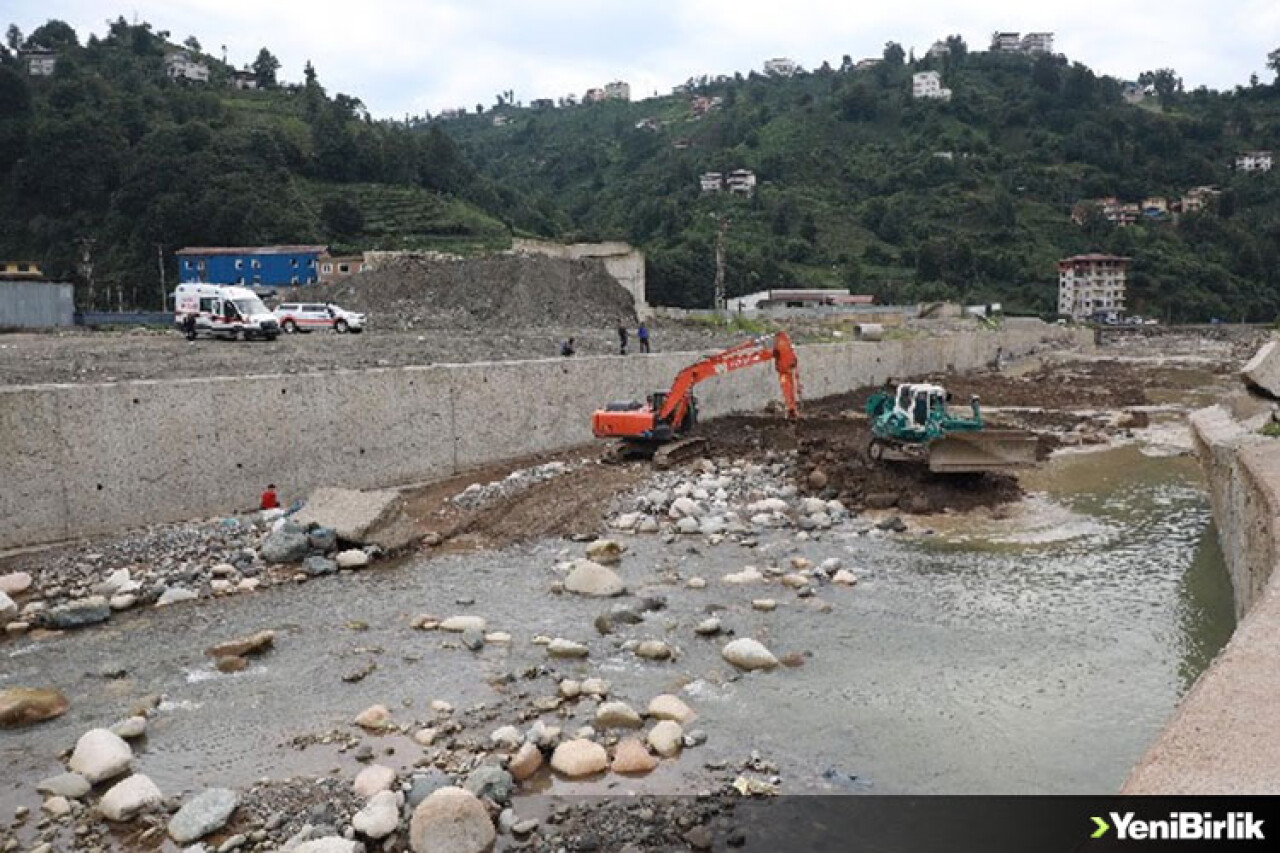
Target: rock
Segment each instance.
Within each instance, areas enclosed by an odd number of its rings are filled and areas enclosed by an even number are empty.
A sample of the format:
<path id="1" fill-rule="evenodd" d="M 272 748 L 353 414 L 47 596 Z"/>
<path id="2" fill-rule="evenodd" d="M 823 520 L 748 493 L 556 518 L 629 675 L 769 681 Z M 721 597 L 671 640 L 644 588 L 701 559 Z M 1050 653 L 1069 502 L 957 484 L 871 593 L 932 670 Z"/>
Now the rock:
<path id="1" fill-rule="evenodd" d="M 901 533 L 907 530 L 907 526 L 900 517 L 895 515 L 883 520 L 875 525 L 877 529 L 884 531 L 889 531 Z"/>
<path id="2" fill-rule="evenodd" d="M 424 771 L 417 772 L 412 778 L 406 800 L 410 809 L 415 808 L 432 793 L 439 789 L 452 786 L 452 777 L 437 768 L 429 768 Z"/>
<path id="3" fill-rule="evenodd" d="M 638 713 L 623 701 L 604 702 L 597 708 L 595 719 L 595 727 L 599 729 L 622 728 L 638 728 L 642 726 L 642 721 Z"/>
<path id="4" fill-rule="evenodd" d="M 832 583 L 851 586 L 857 584 L 857 578 L 853 573 L 846 569 L 838 569 L 832 577 Z"/>
<path id="5" fill-rule="evenodd" d="M 413 736 L 414 741 L 420 745 L 426 747 L 432 745 L 438 735 L 438 729 L 433 727 L 419 729 Z"/>
<path id="6" fill-rule="evenodd" d="M 765 612 L 769 612 L 775 610 L 777 606 L 775 599 L 756 599 L 751 602 L 754 610 Z"/>
<path id="7" fill-rule="evenodd" d="M 778 665 L 778 660 L 764 645 L 753 639 L 747 638 L 738 638 L 727 644 L 722 650 L 722 655 L 724 659 L 735 666 L 748 671 L 760 669 L 770 669 Z"/>
<path id="8" fill-rule="evenodd" d="M 782 576 L 780 580 L 782 585 L 792 589 L 798 589 L 809 585 L 809 579 L 804 575 L 797 573 L 789 573 Z"/>
<path id="9" fill-rule="evenodd" d="M 336 488 L 321 488 L 310 494 L 303 508 L 293 517 L 296 523 L 305 528 L 313 524 L 333 530 L 340 540 L 361 544 L 376 543 L 388 547 L 378 534 L 393 523 L 403 504 L 400 494 L 395 490 L 365 491 Z"/>
<path id="10" fill-rule="evenodd" d="M 128 569 L 124 568 L 111 572 L 103 582 L 94 587 L 94 593 L 108 598 L 116 594 L 136 591 L 140 586 L 134 582 Z"/>
<path id="11" fill-rule="evenodd" d="M 647 736 L 647 742 L 661 757 L 673 757 L 679 753 L 683 745 L 683 728 L 676 722 L 669 720 L 662 720 L 656 724 Z"/>
<path id="12" fill-rule="evenodd" d="M 610 525 L 613 529 L 623 531 L 629 531 L 634 530 L 642 518 L 642 514 L 637 512 L 630 512 L 618 516 L 611 521 Z M 604 563 L 608 560 L 600 560 L 593 556 L 591 557 L 598 562 Z M 587 555 L 591 556 L 589 550 Z"/>
<path id="13" fill-rule="evenodd" d="M 166 589 L 155 603 L 156 608 L 168 606 L 174 604 L 197 599 L 199 596 L 197 592 L 180 587 L 174 586 Z"/>
<path id="14" fill-rule="evenodd" d="M 684 725 L 696 717 L 696 713 L 689 706 L 676 696 L 669 694 L 662 694 L 651 700 L 647 709 L 647 715 L 661 720 L 671 720 Z"/>
<path id="15" fill-rule="evenodd" d="M 462 635 L 462 642 L 465 647 L 473 651 L 478 651 L 482 649 L 485 641 L 483 632 L 473 627 L 465 629 Z"/>
<path id="16" fill-rule="evenodd" d="M 704 589 L 707 585 L 707 581 L 700 577 L 692 577 L 686 582 L 686 586 L 690 589 Z"/>
<path id="17" fill-rule="evenodd" d="M 50 688 L 35 688 L 12 687 L 0 689 L 0 728 L 12 728 L 54 718 L 63 714 L 69 707 L 69 700 L 60 691 Z"/>
<path id="18" fill-rule="evenodd" d="M 586 550 L 587 557 L 598 564 L 603 565 L 613 565 L 619 563 L 625 550 L 625 546 L 613 539 L 599 539 L 589 544 Z M 638 517 L 624 529 L 630 529 L 638 523 Z"/>
<path id="19" fill-rule="evenodd" d="M 326 552 L 335 548 L 337 544 L 337 533 L 333 529 L 325 527 L 317 527 L 307 532 L 308 540 L 311 548 L 322 552 Z"/>
<path id="20" fill-rule="evenodd" d="M 306 575 L 314 577 L 327 575 L 335 573 L 338 569 L 338 564 L 334 561 L 322 556 L 309 556 L 303 561 L 302 570 Z"/>
<path id="21" fill-rule="evenodd" d="M 361 712 L 354 718 L 353 723 L 358 726 L 367 730 L 380 731 L 390 726 L 390 712 L 384 705 L 373 705 Z"/>
<path id="22" fill-rule="evenodd" d="M 480 632 L 484 631 L 486 627 L 486 622 L 484 618 L 478 616 L 462 615 L 455 615 L 447 618 L 440 623 L 439 629 L 443 631 L 461 633 L 469 629 L 473 629 Z"/>
<path id="23" fill-rule="evenodd" d="M 233 656 L 216 658 L 215 666 L 218 671 L 226 674 L 230 674 L 243 671 L 248 668 L 248 662 L 245 658 Z"/>
<path id="24" fill-rule="evenodd" d="M 611 683 L 603 679 L 592 677 L 582 681 L 580 685 L 580 690 L 582 694 L 602 698 L 608 695 L 611 689 Z"/>
<path id="25" fill-rule="evenodd" d="M 497 747 L 504 749 L 513 750 L 518 748 L 524 741 L 524 737 L 520 730 L 513 726 L 509 725 L 500 728 L 491 733 L 490 738 L 490 742 Z"/>
<path id="26" fill-rule="evenodd" d="M 389 767 L 374 764 L 365 768 L 358 774 L 353 783 L 353 789 L 358 796 L 368 799 L 381 792 L 388 790 L 396 783 L 396 771 Z"/>
<path id="27" fill-rule="evenodd" d="M 870 509 L 888 509 L 897 505 L 899 500 L 899 493 L 872 493 L 865 496 L 863 502 L 866 507 Z"/>
<path id="28" fill-rule="evenodd" d="M 14 619 L 18 616 L 19 610 L 18 606 L 12 599 L 7 592 L 0 590 L 0 625 L 6 624 Z"/>
<path id="29" fill-rule="evenodd" d="M 268 563 L 278 564 L 299 562 L 306 557 L 310 549 L 309 540 L 305 534 L 284 529 L 271 532 L 264 540 L 260 549 L 261 557 Z"/>
<path id="30" fill-rule="evenodd" d="M 589 653 L 589 649 L 586 645 L 561 638 L 554 638 L 546 648 L 547 652 L 551 657 L 564 658 L 579 658 L 586 657 Z"/>
<path id="31" fill-rule="evenodd" d="M 553 770 L 569 778 L 578 778 L 604 771 L 609 765 L 608 755 L 601 745 L 585 739 L 575 739 L 560 744 L 552 754 L 551 765 Z"/>
<path id="32" fill-rule="evenodd" d="M 414 853 L 483 853 L 495 841 L 496 833 L 487 811 L 479 799 L 463 788 L 445 787 L 434 792 L 417 806 L 412 816 L 409 833 L 409 842 Z"/>
<path id="33" fill-rule="evenodd" d="M 371 839 L 381 839 L 395 831 L 398 826 L 400 813 L 397 794 L 390 791 L 383 791 L 374 795 L 366 806 L 352 817 L 352 827 L 359 833 Z"/>
<path id="34" fill-rule="evenodd" d="M 343 569 L 358 569 L 369 565 L 371 561 L 371 557 L 366 551 L 359 549 L 348 549 L 337 553 L 334 558 L 338 568 Z"/>
<path id="35" fill-rule="evenodd" d="M 137 596 L 133 594 L 124 594 L 122 595 L 115 595 L 110 598 L 108 603 L 111 610 L 117 612 L 126 610 L 134 606 L 137 602 Z"/>
<path id="36" fill-rule="evenodd" d="M 689 517 L 696 518 L 702 514 L 702 509 L 695 501 L 686 496 L 682 496 L 675 499 L 672 503 L 668 511 L 669 518 L 678 519 L 682 517 Z"/>
<path id="37" fill-rule="evenodd" d="M 807 480 L 809 487 L 815 491 L 820 491 L 828 485 L 829 479 L 826 473 L 820 468 L 815 468 L 808 475 Z"/>
<path id="38" fill-rule="evenodd" d="M 627 738 L 620 741 L 615 748 L 614 756 L 611 766 L 612 772 L 626 774 L 641 774 L 650 772 L 658 765 L 658 759 L 651 755 L 645 745 L 638 738 Z"/>
<path id="39" fill-rule="evenodd" d="M 504 804 L 509 802 L 514 783 L 512 774 L 498 766 L 490 765 L 483 765 L 473 770 L 466 778 L 463 784 L 463 788 L 480 798 L 488 798 L 499 804 Z"/>
<path id="40" fill-rule="evenodd" d="M 486 643 L 499 644 L 509 644 L 512 639 L 511 635 L 506 632 L 490 632 L 483 635 L 483 638 Z"/>
<path id="41" fill-rule="evenodd" d="M 61 629 L 74 629 L 105 621 L 110 618 L 111 611 L 108 600 L 101 596 L 92 596 L 87 598 L 76 600 L 44 612 L 43 621 L 51 627 Z"/>
<path id="42" fill-rule="evenodd" d="M 635 653 L 638 657 L 650 660 L 669 660 L 672 656 L 672 651 L 668 645 L 663 641 L 650 639 L 642 641 L 636 648 Z"/>
<path id="43" fill-rule="evenodd" d="M 646 516 L 641 521 L 637 527 L 637 532 L 649 534 L 658 532 L 660 528 L 657 519 L 652 516 Z"/>
<path id="44" fill-rule="evenodd" d="M 711 850 L 714 842 L 714 837 L 710 829 L 704 825 L 699 825 L 691 828 L 683 837 L 692 849 L 697 850 Z"/>
<path id="45" fill-rule="evenodd" d="M 748 566 L 739 572 L 724 575 L 722 579 L 725 583 L 734 584 L 744 584 L 760 582 L 764 580 L 764 575 L 756 568 L 752 566 Z"/>
<path id="46" fill-rule="evenodd" d="M 566 591 L 581 595 L 593 597 L 607 597 L 618 596 L 625 592 L 625 586 L 619 576 L 611 569 L 590 560 L 578 559 L 573 562 L 573 567 L 563 583 Z"/>
<path id="47" fill-rule="evenodd" d="M 573 699 L 578 697 L 581 693 L 581 682 L 573 679 L 563 679 L 558 686 L 558 691 L 561 696 L 567 699 Z"/>
<path id="48" fill-rule="evenodd" d="M 698 624 L 695 628 L 695 633 L 701 636 L 713 636 L 719 634 L 723 628 L 720 619 L 711 617 Z"/>
<path id="49" fill-rule="evenodd" d="M 103 796 L 97 805 L 98 811 L 108 820 L 118 822 L 130 820 L 145 809 L 161 805 L 163 801 L 163 794 L 148 777 L 142 774 L 134 774 L 112 786 Z"/>
<path id="50" fill-rule="evenodd" d="M 242 657 L 248 655 L 259 654 L 272 647 L 276 634 L 271 630 L 264 630 L 249 636 L 238 638 L 213 645 L 204 651 L 207 656 L 215 658 L 230 656 Z"/>
<path id="51" fill-rule="evenodd" d="M 1280 341 L 1273 340 L 1263 344 L 1240 372 L 1246 383 L 1274 398 L 1280 398 Z"/>
<path id="52" fill-rule="evenodd" d="M 338 836 L 327 836 L 317 839 L 307 840 L 290 849 L 288 853 L 355 853 L 359 848 L 357 842 Z"/>
<path id="53" fill-rule="evenodd" d="M 133 758 L 132 750 L 124 740 L 106 729 L 91 729 L 79 738 L 69 762 L 70 770 L 81 775 L 92 784 L 120 775 L 128 770 Z"/>
<path id="54" fill-rule="evenodd" d="M 71 805 L 67 798 L 62 796 L 54 796 L 49 798 L 42 804 L 41 809 L 52 818 L 56 820 L 69 814 L 71 810 Z"/>
<path id="55" fill-rule="evenodd" d="M 438 700 L 432 700 L 429 706 L 433 712 L 444 714 L 452 713 L 454 709 L 452 705 L 447 701 L 436 699 Z"/>
<path id="56" fill-rule="evenodd" d="M 509 763 L 508 770 L 516 781 L 523 781 L 534 775 L 541 766 L 543 761 L 541 750 L 532 743 L 523 743 Z"/>
<path id="57" fill-rule="evenodd" d="M 1117 414 L 1113 421 L 1116 428 L 1123 429 L 1140 429 L 1150 427 L 1150 418 L 1148 413 L 1144 411 L 1137 411 L 1127 410 Z"/>
<path id="58" fill-rule="evenodd" d="M 680 517 L 676 522 L 676 532 L 687 535 L 700 533 L 701 528 L 701 524 L 696 517 L 688 516 Z"/>
<path id="59" fill-rule="evenodd" d="M 222 788 L 211 788 L 188 800 L 169 821 L 168 832 L 171 838 L 179 844 L 188 844 L 222 828 L 226 824 L 239 802 L 239 796 L 235 791 Z"/>
<path id="60" fill-rule="evenodd" d="M 32 585 L 32 576 L 26 572 L 12 572 L 0 575 L 0 592 L 8 596 L 19 595 L 26 592 Z"/>
<path id="61" fill-rule="evenodd" d="M 38 792 L 49 795 L 78 799 L 90 792 L 91 786 L 88 780 L 76 773 L 63 773 L 43 780 L 37 784 L 36 788 Z"/>
<path id="62" fill-rule="evenodd" d="M 548 726 L 541 720 L 537 720 L 527 733 L 526 740 L 542 748 L 551 748 L 559 741 L 561 731 L 560 727 Z"/>
<path id="63" fill-rule="evenodd" d="M 141 737 L 146 733 L 147 721 L 145 717 L 141 716 L 132 716 L 111 727 L 110 731 L 125 740 L 131 740 Z"/>

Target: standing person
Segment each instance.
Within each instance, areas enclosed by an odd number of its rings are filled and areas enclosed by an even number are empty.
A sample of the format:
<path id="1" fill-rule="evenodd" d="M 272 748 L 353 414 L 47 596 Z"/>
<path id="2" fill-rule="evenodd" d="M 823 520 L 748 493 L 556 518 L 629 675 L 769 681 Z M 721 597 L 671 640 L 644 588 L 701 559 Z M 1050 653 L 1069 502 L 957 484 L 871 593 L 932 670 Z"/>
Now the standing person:
<path id="1" fill-rule="evenodd" d="M 184 314 L 182 322 L 182 328 L 188 342 L 194 342 L 197 336 L 196 329 L 196 316 L 194 312 L 188 312 Z"/>
<path id="2" fill-rule="evenodd" d="M 573 337 L 569 337 L 566 341 L 562 342 L 560 352 L 561 357 L 572 357 L 575 353 L 575 342 Z"/>
<path id="3" fill-rule="evenodd" d="M 639 342 L 640 353 L 650 353 L 650 338 L 649 331 L 645 322 L 641 321 L 637 330 L 637 338 Z"/>
<path id="4" fill-rule="evenodd" d="M 620 345 L 620 355 L 627 355 L 628 333 L 627 329 L 620 319 L 617 323 L 617 329 Z"/>
<path id="5" fill-rule="evenodd" d="M 266 490 L 262 493 L 260 501 L 260 510 L 278 509 L 280 506 L 275 484 L 269 484 Z"/>

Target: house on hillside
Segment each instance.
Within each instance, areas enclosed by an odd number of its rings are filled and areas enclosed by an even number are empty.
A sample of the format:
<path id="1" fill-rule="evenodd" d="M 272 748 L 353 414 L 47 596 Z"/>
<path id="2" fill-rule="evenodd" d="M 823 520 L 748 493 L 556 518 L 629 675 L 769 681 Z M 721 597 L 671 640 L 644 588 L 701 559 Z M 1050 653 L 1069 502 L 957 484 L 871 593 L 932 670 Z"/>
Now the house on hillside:
<path id="1" fill-rule="evenodd" d="M 1058 262 L 1059 284 L 1058 314 L 1078 320 L 1099 319 L 1115 320 L 1124 312 L 1127 271 L 1132 258 L 1102 254 L 1084 254 L 1063 259 Z"/>
<path id="2" fill-rule="evenodd" d="M 939 71 L 925 71 L 913 74 L 912 83 L 912 95 L 914 99 L 939 99 L 945 101 L 950 101 L 952 94 L 951 90 L 942 86 Z"/>
<path id="3" fill-rule="evenodd" d="M 1133 104 L 1141 103 L 1150 94 L 1147 88 L 1136 82 L 1130 81 L 1126 81 L 1121 83 L 1121 97 L 1126 103 Z"/>
<path id="4" fill-rule="evenodd" d="M 1184 193 L 1181 199 L 1181 209 L 1183 213 L 1190 213 L 1203 211 L 1215 198 L 1221 195 L 1221 190 L 1212 186 L 1197 186 Z"/>
<path id="5" fill-rule="evenodd" d="M 0 261 L 0 281 L 38 281 L 44 278 L 43 271 L 38 263 L 27 261 Z"/>
<path id="6" fill-rule="evenodd" d="M 207 83 L 209 79 L 209 69 L 207 65 L 197 59 L 193 59 L 191 55 L 185 51 L 175 51 L 166 55 L 164 61 L 165 74 L 172 80 L 184 80 L 201 83 Z"/>
<path id="7" fill-rule="evenodd" d="M 34 47 L 20 51 L 20 60 L 26 67 L 28 74 L 32 76 L 51 76 L 56 68 L 58 57 L 54 51 L 39 47 Z"/>
<path id="8" fill-rule="evenodd" d="M 717 172 L 702 173 L 699 177 L 699 181 L 701 192 L 705 193 L 712 192 L 721 192 L 724 187 L 722 174 Z"/>
<path id="9" fill-rule="evenodd" d="M 230 78 L 230 83 L 233 88 L 239 90 L 256 90 L 258 87 L 257 75 L 251 70 L 247 68 L 240 70 L 232 70 Z"/>
<path id="10" fill-rule="evenodd" d="M 1162 219 L 1168 217 L 1170 210 L 1169 204 L 1167 198 L 1159 196 L 1152 196 L 1144 199 L 1141 205 L 1142 215 L 1149 219 Z"/>
<path id="11" fill-rule="evenodd" d="M 739 169 L 728 173 L 725 179 L 725 185 L 730 193 L 741 194 L 749 196 L 753 194 L 757 183 L 756 176 L 753 171 L 745 169 Z"/>
<path id="12" fill-rule="evenodd" d="M 364 271 L 366 267 L 366 261 L 363 255 L 353 256 L 337 256 L 331 257 L 326 254 L 321 256 L 319 266 L 318 279 L 319 283 L 328 283 Z"/>
<path id="13" fill-rule="evenodd" d="M 531 108 L 535 110 L 547 110 L 552 109 L 556 106 L 554 100 L 549 98 L 539 98 L 531 101 Z"/>
<path id="14" fill-rule="evenodd" d="M 995 32 L 992 36 L 990 51 L 1001 53 L 1020 53 L 1022 44 L 1020 33 L 1016 32 Z"/>
<path id="15" fill-rule="evenodd" d="M 771 76 L 789 77 L 793 76 L 799 72 L 799 67 L 796 62 L 788 58 L 774 58 L 764 62 L 763 66 L 763 70 L 766 75 Z"/>
<path id="16" fill-rule="evenodd" d="M 204 282 L 208 283 L 253 286 L 281 286 L 315 284 L 319 277 L 320 260 L 327 256 L 327 247 L 322 245 L 283 245 L 259 247 L 194 247 L 184 248 L 175 253 L 179 263 L 179 281 L 183 283 Z"/>
<path id="17" fill-rule="evenodd" d="M 1268 150 L 1247 151 L 1237 155 L 1235 161 L 1235 170 L 1245 172 L 1269 172 L 1273 164 L 1272 152 Z"/>
<path id="18" fill-rule="evenodd" d="M 602 102 L 605 98 L 604 90 L 600 88 L 591 88 L 585 93 L 582 100 L 583 104 Z"/>
<path id="19" fill-rule="evenodd" d="M 870 57 L 859 60 L 854 66 L 854 70 L 863 71 L 869 70 L 878 66 L 883 60 L 879 57 Z"/>
<path id="20" fill-rule="evenodd" d="M 631 89 L 629 84 L 624 81 L 616 81 L 606 84 L 603 91 L 605 99 L 629 101 L 631 96 Z"/>
<path id="21" fill-rule="evenodd" d="M 1037 33 L 1027 33 L 1021 40 L 1021 52 L 1028 55 L 1051 55 L 1053 51 L 1054 34 L 1050 32 L 1039 32 Z"/>
<path id="22" fill-rule="evenodd" d="M 926 54 L 927 58 L 934 59 L 943 59 L 950 55 L 950 47 L 944 40 L 938 40 L 933 43 Z"/>

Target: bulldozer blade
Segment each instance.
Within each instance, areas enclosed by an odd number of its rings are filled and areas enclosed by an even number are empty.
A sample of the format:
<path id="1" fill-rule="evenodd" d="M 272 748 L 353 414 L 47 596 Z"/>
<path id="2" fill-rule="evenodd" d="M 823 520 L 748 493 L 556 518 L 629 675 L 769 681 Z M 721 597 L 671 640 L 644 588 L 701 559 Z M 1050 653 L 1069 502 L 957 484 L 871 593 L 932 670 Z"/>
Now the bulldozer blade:
<path id="1" fill-rule="evenodd" d="M 1005 430 L 985 429 L 972 432 L 954 432 L 929 444 L 928 452 L 929 470 L 936 473 L 973 473 L 996 472 L 1037 466 L 1037 437 L 1032 433 L 1021 430 Z"/>
<path id="2" fill-rule="evenodd" d="M 707 438 L 698 437 L 690 437 L 663 445 L 653 454 L 653 464 L 660 469 L 666 469 L 676 463 L 693 457 L 704 451 L 708 444 Z"/>

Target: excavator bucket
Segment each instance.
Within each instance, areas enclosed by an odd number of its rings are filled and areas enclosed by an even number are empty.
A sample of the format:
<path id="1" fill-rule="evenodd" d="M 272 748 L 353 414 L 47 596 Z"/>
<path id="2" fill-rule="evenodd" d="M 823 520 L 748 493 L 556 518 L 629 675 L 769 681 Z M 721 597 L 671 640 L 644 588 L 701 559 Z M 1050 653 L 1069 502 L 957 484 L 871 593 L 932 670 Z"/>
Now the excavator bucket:
<path id="1" fill-rule="evenodd" d="M 1032 433 L 1020 430 L 983 429 L 970 432 L 953 432 L 928 445 L 929 470 L 936 473 L 971 473 L 1000 472 L 1022 468 L 1035 467 L 1037 463 L 1037 437 Z"/>

